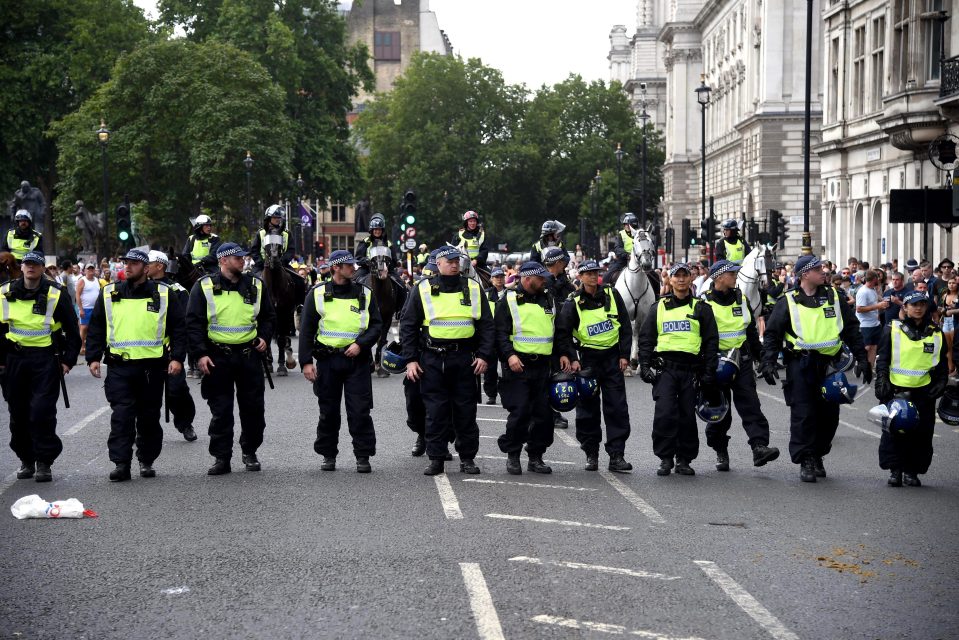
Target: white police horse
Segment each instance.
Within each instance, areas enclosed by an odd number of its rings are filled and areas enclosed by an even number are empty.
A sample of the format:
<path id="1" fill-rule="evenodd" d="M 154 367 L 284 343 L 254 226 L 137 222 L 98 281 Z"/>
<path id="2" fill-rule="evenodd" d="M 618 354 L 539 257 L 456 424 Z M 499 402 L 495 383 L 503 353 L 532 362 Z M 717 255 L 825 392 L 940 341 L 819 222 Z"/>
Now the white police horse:
<path id="1" fill-rule="evenodd" d="M 633 230 L 633 246 L 627 267 L 620 274 L 614 286 L 623 300 L 626 312 L 631 321 L 633 330 L 630 357 L 630 365 L 635 368 L 638 361 L 638 343 L 639 331 L 652 305 L 656 300 L 656 293 L 647 271 L 655 267 L 655 249 L 647 230 L 641 228 Z M 627 376 L 631 374 L 627 369 Z"/>
<path id="2" fill-rule="evenodd" d="M 771 255 L 773 249 L 772 245 L 757 244 L 744 259 L 737 274 L 737 285 L 744 297 L 748 302 L 753 318 L 759 318 L 763 309 L 762 302 L 761 290 L 767 286 L 769 281 L 769 274 L 767 264 L 767 256 Z M 712 278 L 708 278 L 702 284 L 701 291 L 697 292 L 700 297 L 711 288 Z"/>

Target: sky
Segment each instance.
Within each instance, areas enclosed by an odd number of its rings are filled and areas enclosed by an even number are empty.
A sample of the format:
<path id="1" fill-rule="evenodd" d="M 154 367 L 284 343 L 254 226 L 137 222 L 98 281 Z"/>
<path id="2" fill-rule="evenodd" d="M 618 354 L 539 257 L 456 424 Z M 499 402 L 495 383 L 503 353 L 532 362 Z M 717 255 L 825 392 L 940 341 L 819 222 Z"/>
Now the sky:
<path id="1" fill-rule="evenodd" d="M 466 58 L 480 57 L 486 65 L 499 69 L 508 83 L 524 83 L 531 89 L 562 81 L 571 73 L 577 73 L 587 80 L 608 80 L 609 30 L 616 24 L 625 24 L 630 35 L 635 31 L 637 0 L 461 0 L 430 0 L 430 9 L 435 12 L 440 26 L 448 35 L 456 53 Z M 155 0 L 134 0 L 137 5 L 155 15 Z"/>

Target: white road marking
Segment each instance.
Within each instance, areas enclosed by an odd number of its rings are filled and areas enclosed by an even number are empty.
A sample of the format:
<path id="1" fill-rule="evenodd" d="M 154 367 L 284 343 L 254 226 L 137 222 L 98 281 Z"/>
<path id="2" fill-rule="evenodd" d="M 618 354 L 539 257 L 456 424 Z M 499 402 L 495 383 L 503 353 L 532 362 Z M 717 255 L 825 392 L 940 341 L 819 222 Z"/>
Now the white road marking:
<path id="1" fill-rule="evenodd" d="M 487 439 L 491 439 L 498 440 L 498 436 L 493 436 L 483 435 L 478 436 L 481 438 Z"/>
<path id="2" fill-rule="evenodd" d="M 161 593 L 168 595 L 177 595 L 190 592 L 190 588 L 186 586 L 177 587 L 169 588 L 161 590 Z"/>
<path id="3" fill-rule="evenodd" d="M 478 633 L 480 640 L 505 640 L 500 622 L 483 574 L 478 563 L 459 563 L 466 588 Z"/>
<path id="4" fill-rule="evenodd" d="M 505 456 L 498 456 L 478 455 L 474 457 L 477 459 L 504 460 L 508 458 Z M 544 460 L 545 463 L 550 464 L 575 465 L 576 463 L 565 461 L 548 460 Z"/>
<path id="5" fill-rule="evenodd" d="M 535 622 L 568 628 L 619 635 L 629 635 L 656 640 L 703 640 L 695 636 L 676 636 L 658 632 L 643 630 L 631 630 L 621 625 L 584 621 L 548 615 L 538 615 L 530 619 Z"/>
<path id="6" fill-rule="evenodd" d="M 575 448 L 579 448 L 578 442 L 563 429 L 554 429 L 554 435 L 559 439 L 569 446 Z"/>
<path id="7" fill-rule="evenodd" d="M 108 405 L 98 409 L 78 422 L 64 433 L 65 436 L 69 436 L 74 435 L 105 413 L 110 410 L 110 406 Z"/>
<path id="8" fill-rule="evenodd" d="M 506 423 L 507 421 L 506 419 L 492 418 L 477 418 L 477 421 L 482 421 L 497 422 Z"/>
<path id="9" fill-rule="evenodd" d="M 562 489 L 576 491 L 598 491 L 594 488 L 576 487 L 571 486 L 547 484 L 507 481 L 480 479 L 464 479 L 463 482 L 468 482 L 488 484 L 498 484 L 520 486 L 539 488 L 547 488 Z"/>
<path id="10" fill-rule="evenodd" d="M 839 420 L 838 424 L 862 433 L 879 439 L 881 436 L 873 431 L 859 427 L 843 420 Z M 765 397 L 769 398 L 782 404 L 785 404 L 785 400 L 783 399 L 765 392 L 757 390 L 757 393 Z"/>
<path id="11" fill-rule="evenodd" d="M 17 481 L 16 472 L 12 472 L 12 473 L 5 477 L 0 483 L 0 493 L 3 493 Z"/>
<path id="12" fill-rule="evenodd" d="M 785 627 L 775 616 L 764 607 L 749 593 L 715 563 L 711 561 L 698 560 L 693 562 L 736 603 L 743 611 L 757 622 L 771 636 L 777 640 L 799 640 L 798 636 Z"/>
<path id="13" fill-rule="evenodd" d="M 458 501 L 449 480 L 445 474 L 440 474 L 433 476 L 440 498 L 447 519 L 463 519 L 463 515 L 460 509 Z"/>
<path id="14" fill-rule="evenodd" d="M 553 561 L 523 556 L 518 556 L 507 559 L 510 561 L 521 562 L 537 565 L 547 565 L 573 569 L 581 569 L 597 571 L 603 573 L 617 575 L 622 575 L 643 578 L 659 579 L 669 581 L 682 579 L 680 576 L 669 576 L 665 574 L 623 568 L 564 561 Z"/>
<path id="15" fill-rule="evenodd" d="M 639 495 L 610 472 L 605 470 L 599 470 L 599 474 L 619 493 L 631 504 L 639 510 L 644 515 L 653 522 L 660 524 L 665 524 L 665 520 L 659 512 L 645 501 Z"/>
<path id="16" fill-rule="evenodd" d="M 604 525 L 574 521 L 560 520 L 528 516 L 521 516 L 505 514 L 491 513 L 485 517 L 500 519 L 526 521 L 549 524 L 557 524 L 565 526 L 570 526 L 608 530 L 623 531 L 629 530 L 630 527 L 611 525 Z"/>

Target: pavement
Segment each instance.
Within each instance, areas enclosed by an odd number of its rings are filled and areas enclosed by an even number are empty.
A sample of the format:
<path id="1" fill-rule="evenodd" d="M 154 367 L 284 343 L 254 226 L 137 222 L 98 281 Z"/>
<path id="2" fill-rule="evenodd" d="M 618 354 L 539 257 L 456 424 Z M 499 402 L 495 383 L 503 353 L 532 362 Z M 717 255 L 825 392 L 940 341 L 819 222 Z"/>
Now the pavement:
<path id="1" fill-rule="evenodd" d="M 259 473 L 244 472 L 236 449 L 233 474 L 209 478 L 206 427 L 210 416 L 195 380 L 189 381 L 198 405 L 198 442 L 187 443 L 170 425 L 154 478 L 110 484 L 106 444 L 110 416 L 100 381 L 80 367 L 67 376 L 73 408 L 59 411 L 59 428 L 65 447 L 50 484 L 14 480 L 17 461 L 8 448 L 0 452 L 0 637 L 5 638 L 512 638 L 599 638 L 616 635 L 646 638 L 762 639 L 959 638 L 959 463 L 959 430 L 938 423 L 933 463 L 922 488 L 887 488 L 877 458 L 879 428 L 865 420 L 872 393 L 842 411 L 842 423 L 825 464 L 829 475 L 815 484 L 799 483 L 798 467 L 787 460 L 788 414 L 780 391 L 760 381 L 761 399 L 782 457 L 756 469 L 737 417 L 731 431 L 732 472 L 719 473 L 703 436 L 695 477 L 656 477 L 650 437 L 652 408 L 649 385 L 627 378 L 632 430 L 625 457 L 635 466 L 632 474 L 610 474 L 602 454 L 600 472 L 585 472 L 573 429 L 559 431 L 546 457 L 553 474 L 509 474 L 495 442 L 507 415 L 501 406 L 479 405 L 481 475 L 461 474 L 455 461 L 436 479 L 422 475 L 427 460 L 412 457 L 400 378 L 373 379 L 378 450 L 371 475 L 356 474 L 344 419 L 337 471 L 322 472 L 312 447 L 318 410 L 310 385 L 298 373 L 275 379 L 277 390 L 266 390 L 267 429 Z M 5 511 L 16 499 L 34 492 L 49 500 L 77 498 L 100 517 L 80 520 L 16 520 Z"/>

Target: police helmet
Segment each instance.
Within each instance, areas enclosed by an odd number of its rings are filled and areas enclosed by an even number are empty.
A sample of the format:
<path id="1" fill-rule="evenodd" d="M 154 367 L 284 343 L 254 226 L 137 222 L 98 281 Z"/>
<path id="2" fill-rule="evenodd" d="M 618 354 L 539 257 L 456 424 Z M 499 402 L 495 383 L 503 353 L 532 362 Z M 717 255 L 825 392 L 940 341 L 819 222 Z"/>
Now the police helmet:
<path id="1" fill-rule="evenodd" d="M 739 228 L 738 223 L 735 219 L 727 219 L 722 224 L 722 230 L 734 230 L 738 231 Z"/>
<path id="2" fill-rule="evenodd" d="M 826 376 L 823 381 L 821 387 L 822 396 L 826 401 L 841 404 L 851 404 L 855 401 L 857 394 L 858 386 L 850 383 L 842 371 L 836 371 Z"/>
<path id="3" fill-rule="evenodd" d="M 621 224 L 626 225 L 626 224 L 630 225 L 634 229 L 638 227 L 639 223 L 637 218 L 634 213 L 628 212 L 623 215 L 621 220 Z"/>
<path id="4" fill-rule="evenodd" d="M 739 372 L 741 359 L 739 349 L 731 349 L 731 350 L 721 353 L 718 362 L 716 377 L 717 383 L 723 386 L 728 386 L 732 384 Z"/>
<path id="5" fill-rule="evenodd" d="M 917 429 L 919 425 L 919 415 L 916 406 L 908 399 L 897 397 L 885 405 L 878 405 L 868 411 L 868 418 L 873 422 L 881 426 L 884 431 L 897 435 L 905 435 Z"/>
<path id="6" fill-rule="evenodd" d="M 464 223 L 471 219 L 479 220 L 479 215 L 474 211 L 471 210 L 464 213 L 462 219 Z"/>
<path id="7" fill-rule="evenodd" d="M 266 209 L 264 213 L 264 219 L 268 219 L 274 217 L 284 217 L 284 211 L 282 207 L 278 204 L 273 204 Z"/>
<path id="8" fill-rule="evenodd" d="M 700 420 L 708 424 L 718 422 L 727 416 L 729 409 L 729 405 L 724 394 L 720 393 L 715 394 L 718 399 L 718 404 L 712 404 L 706 399 L 706 394 L 700 389 L 697 394 L 696 405 L 695 411 Z"/>
<path id="9" fill-rule="evenodd" d="M 588 399 L 595 397 L 599 391 L 599 387 L 598 382 L 590 368 L 584 368 L 577 372 L 575 380 L 579 398 Z"/>
<path id="10" fill-rule="evenodd" d="M 198 228 L 204 225 L 212 225 L 212 221 L 210 217 L 206 215 L 199 215 L 194 221 L 194 227 Z"/>
<path id="11" fill-rule="evenodd" d="M 381 363 L 383 369 L 390 373 L 395 374 L 401 373 L 405 370 L 407 362 L 401 355 L 402 351 L 398 342 L 394 340 L 383 349 Z"/>
<path id="12" fill-rule="evenodd" d="M 566 226 L 555 220 L 546 220 L 541 227 L 541 236 L 544 237 L 548 235 L 556 235 L 562 233 Z"/>
<path id="13" fill-rule="evenodd" d="M 381 229 L 385 230 L 386 227 L 385 220 L 382 216 L 382 214 L 376 213 L 371 219 L 369 223 L 369 231 L 371 232 L 375 229 Z"/>
<path id="14" fill-rule="evenodd" d="M 25 220 L 32 223 L 32 216 L 28 210 L 22 209 L 15 212 L 14 222 L 19 222 Z"/>
<path id="15" fill-rule="evenodd" d="M 851 370 L 855 364 L 855 359 L 849 347 L 844 342 L 841 349 L 833 358 L 830 362 L 827 368 L 827 372 L 831 373 L 836 371 L 843 372 Z"/>
<path id="16" fill-rule="evenodd" d="M 578 399 L 578 387 L 574 375 L 561 372 L 553 375 L 549 391 L 549 401 L 552 408 L 557 411 L 564 412 L 570 411 L 576 407 Z"/>

